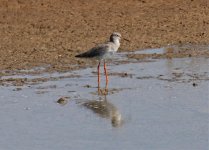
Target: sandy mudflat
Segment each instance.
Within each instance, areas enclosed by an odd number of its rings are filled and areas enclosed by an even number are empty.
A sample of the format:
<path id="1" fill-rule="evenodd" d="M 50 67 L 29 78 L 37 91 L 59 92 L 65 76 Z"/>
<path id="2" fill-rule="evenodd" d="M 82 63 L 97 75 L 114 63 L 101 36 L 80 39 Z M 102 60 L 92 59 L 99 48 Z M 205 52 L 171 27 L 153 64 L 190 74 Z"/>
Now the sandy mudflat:
<path id="1" fill-rule="evenodd" d="M 77 0 L 72 1 L 64 0 L 39 0 L 35 1 L 31 0 L 0 0 L 0 70 L 28 69 L 37 66 L 41 66 L 50 65 L 49 70 L 71 70 L 86 64 L 86 60 L 81 60 L 74 57 L 77 53 L 87 50 L 96 44 L 107 40 L 112 31 L 119 31 L 127 40 L 123 40 L 120 50 L 123 51 L 135 50 L 154 47 L 161 47 L 170 44 L 182 44 L 186 43 L 199 44 L 209 44 L 209 4 L 208 0 L 174 0 L 170 1 L 166 0 L 93 0 L 89 1 Z"/>

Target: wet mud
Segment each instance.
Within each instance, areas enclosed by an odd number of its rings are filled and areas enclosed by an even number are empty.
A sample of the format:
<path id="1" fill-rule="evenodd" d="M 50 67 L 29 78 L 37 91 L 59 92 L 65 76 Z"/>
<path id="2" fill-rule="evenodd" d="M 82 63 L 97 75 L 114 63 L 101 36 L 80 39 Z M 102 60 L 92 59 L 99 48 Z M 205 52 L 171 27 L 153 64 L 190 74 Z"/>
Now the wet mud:
<path id="1" fill-rule="evenodd" d="M 129 54 L 128 56 L 129 58 L 142 59 L 152 58 L 155 59 L 162 59 L 160 58 L 167 59 L 178 58 L 195 57 L 202 57 L 209 58 L 209 45 L 199 45 L 188 44 L 184 45 L 179 45 L 167 46 L 160 50 L 163 51 L 160 53 L 156 52 L 150 53 L 146 53 L 146 51 L 144 51 L 140 54 Z"/>

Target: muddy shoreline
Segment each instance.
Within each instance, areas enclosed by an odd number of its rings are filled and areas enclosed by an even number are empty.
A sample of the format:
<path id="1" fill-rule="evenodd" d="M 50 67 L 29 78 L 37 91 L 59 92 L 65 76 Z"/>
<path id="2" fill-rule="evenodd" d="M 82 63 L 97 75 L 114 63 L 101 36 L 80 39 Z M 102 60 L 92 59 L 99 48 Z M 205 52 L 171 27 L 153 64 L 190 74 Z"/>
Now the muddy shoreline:
<path id="1" fill-rule="evenodd" d="M 188 44 L 188 43 L 196 45 L 203 44 L 207 45 L 209 42 L 209 20 L 208 16 L 209 12 L 208 1 L 206 0 L 193 1 L 189 0 L 184 1 L 180 0 L 174 0 L 169 2 L 165 0 L 155 0 L 107 1 L 100 0 L 86 1 L 66 1 L 62 0 L 58 2 L 54 0 L 50 1 L 39 1 L 33 2 L 32 0 L 24 1 L 12 0 L 14 1 L 1 1 L 0 4 L 0 64 L 1 76 L 11 74 L 15 70 L 29 69 L 42 66 L 48 66 L 48 72 L 59 71 L 66 71 L 78 69 L 87 65 L 92 66 L 94 62 L 81 59 L 76 59 L 74 56 L 79 53 L 87 50 L 96 44 L 107 40 L 111 32 L 116 31 L 121 32 L 122 36 L 129 40 L 123 40 L 120 51 L 130 51 L 149 48 L 162 47 L 169 45 Z M 200 53 L 197 49 L 196 53 Z M 207 49 L 205 52 L 208 53 Z"/>

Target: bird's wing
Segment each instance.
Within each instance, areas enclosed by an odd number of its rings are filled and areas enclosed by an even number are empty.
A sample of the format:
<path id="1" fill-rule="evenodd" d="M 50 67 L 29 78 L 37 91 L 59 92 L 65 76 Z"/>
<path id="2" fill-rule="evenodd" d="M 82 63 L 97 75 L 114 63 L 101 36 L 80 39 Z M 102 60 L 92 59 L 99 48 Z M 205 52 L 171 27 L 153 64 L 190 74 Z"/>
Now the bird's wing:
<path id="1" fill-rule="evenodd" d="M 77 55 L 75 56 L 78 57 L 98 57 L 104 55 L 108 50 L 109 46 L 106 44 L 99 44 L 101 45 L 96 45 L 98 46 L 94 47 L 88 51 L 84 53 Z"/>

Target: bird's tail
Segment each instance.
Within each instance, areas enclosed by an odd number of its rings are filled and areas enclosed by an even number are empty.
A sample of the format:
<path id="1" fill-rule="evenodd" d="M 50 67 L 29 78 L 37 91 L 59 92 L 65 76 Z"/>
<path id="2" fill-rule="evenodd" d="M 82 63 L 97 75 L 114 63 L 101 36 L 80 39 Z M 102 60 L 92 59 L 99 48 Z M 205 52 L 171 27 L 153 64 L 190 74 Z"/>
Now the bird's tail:
<path id="1" fill-rule="evenodd" d="M 84 57 L 84 53 L 80 54 L 79 54 L 74 57 Z"/>
<path id="2" fill-rule="evenodd" d="M 74 57 L 89 57 L 89 52 L 86 52 L 79 54 Z"/>

